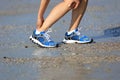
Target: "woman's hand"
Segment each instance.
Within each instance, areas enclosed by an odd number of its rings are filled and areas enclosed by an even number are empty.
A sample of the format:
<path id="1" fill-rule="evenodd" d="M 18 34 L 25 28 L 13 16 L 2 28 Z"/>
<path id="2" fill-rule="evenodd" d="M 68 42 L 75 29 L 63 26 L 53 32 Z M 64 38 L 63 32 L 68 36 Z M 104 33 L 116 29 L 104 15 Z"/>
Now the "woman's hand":
<path id="1" fill-rule="evenodd" d="M 76 9 L 78 7 L 81 0 L 64 0 L 67 4 L 68 6 L 74 9 Z"/>

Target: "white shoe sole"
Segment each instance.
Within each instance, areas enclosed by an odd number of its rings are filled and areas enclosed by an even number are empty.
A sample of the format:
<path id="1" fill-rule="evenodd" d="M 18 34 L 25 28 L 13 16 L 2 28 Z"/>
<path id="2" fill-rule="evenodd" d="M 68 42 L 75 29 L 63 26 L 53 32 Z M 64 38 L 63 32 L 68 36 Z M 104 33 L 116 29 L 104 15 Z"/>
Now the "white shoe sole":
<path id="1" fill-rule="evenodd" d="M 72 40 L 68 40 L 64 39 L 63 42 L 66 43 L 80 43 L 81 44 L 90 43 L 94 40 L 92 38 L 91 41 L 82 41 Z"/>

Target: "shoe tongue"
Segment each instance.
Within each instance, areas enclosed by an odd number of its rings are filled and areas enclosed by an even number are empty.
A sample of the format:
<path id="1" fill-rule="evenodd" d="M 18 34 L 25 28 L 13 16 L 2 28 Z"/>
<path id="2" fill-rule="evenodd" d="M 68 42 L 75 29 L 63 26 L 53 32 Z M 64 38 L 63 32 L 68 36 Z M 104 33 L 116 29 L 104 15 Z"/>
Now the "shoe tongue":
<path id="1" fill-rule="evenodd" d="M 78 28 L 74 30 L 76 31 L 74 32 L 78 32 Z"/>

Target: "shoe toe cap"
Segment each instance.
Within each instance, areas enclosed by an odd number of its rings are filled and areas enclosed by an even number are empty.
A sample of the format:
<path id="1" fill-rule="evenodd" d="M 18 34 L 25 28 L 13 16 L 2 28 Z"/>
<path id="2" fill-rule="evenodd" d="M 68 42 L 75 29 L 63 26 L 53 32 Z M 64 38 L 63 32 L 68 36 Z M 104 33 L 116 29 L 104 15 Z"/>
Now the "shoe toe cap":
<path id="1" fill-rule="evenodd" d="M 86 36 L 82 36 L 80 39 L 80 41 L 89 41 L 87 42 L 91 41 L 91 38 L 90 38 Z"/>

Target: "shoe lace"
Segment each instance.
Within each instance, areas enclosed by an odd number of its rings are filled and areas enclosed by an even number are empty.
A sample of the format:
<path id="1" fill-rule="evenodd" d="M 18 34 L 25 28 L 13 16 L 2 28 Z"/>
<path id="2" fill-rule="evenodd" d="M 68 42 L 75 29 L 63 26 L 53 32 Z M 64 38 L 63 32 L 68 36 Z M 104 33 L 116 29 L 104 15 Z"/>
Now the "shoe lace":
<path id="1" fill-rule="evenodd" d="M 78 35 L 81 35 L 80 30 L 81 32 L 81 28 L 78 28 L 78 31 L 74 32 Z"/>
<path id="2" fill-rule="evenodd" d="M 52 29 L 51 28 L 49 29 L 45 32 L 44 36 L 47 40 L 48 42 L 51 41 L 50 36 L 48 33 L 52 32 Z"/>

